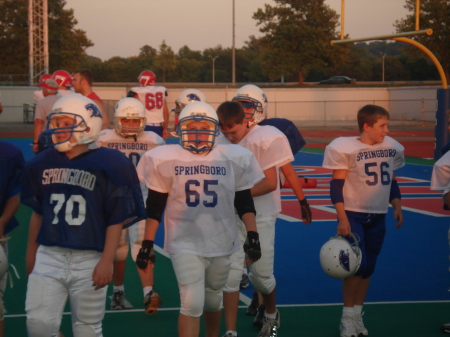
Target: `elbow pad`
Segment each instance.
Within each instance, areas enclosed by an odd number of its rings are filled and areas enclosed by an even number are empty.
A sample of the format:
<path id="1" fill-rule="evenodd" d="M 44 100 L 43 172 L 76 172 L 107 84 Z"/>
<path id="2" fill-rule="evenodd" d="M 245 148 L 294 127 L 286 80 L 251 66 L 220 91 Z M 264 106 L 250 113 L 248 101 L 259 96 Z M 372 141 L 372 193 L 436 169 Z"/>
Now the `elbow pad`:
<path id="1" fill-rule="evenodd" d="M 390 202 L 394 199 L 399 198 L 397 199 L 401 199 L 401 193 L 398 184 L 397 180 L 393 179 L 391 183 L 390 190 L 389 202 Z"/>
<path id="2" fill-rule="evenodd" d="M 250 189 L 245 189 L 247 190 L 239 191 L 235 192 L 235 196 L 234 205 L 239 216 L 242 220 L 242 216 L 247 213 L 252 213 L 256 214 L 256 210 L 255 210 L 253 198 L 251 195 Z"/>
<path id="3" fill-rule="evenodd" d="M 152 219 L 156 220 L 159 222 L 161 222 L 162 215 L 164 211 L 168 196 L 168 193 L 162 193 L 149 189 L 148 192 L 148 196 L 146 202 L 146 212 L 148 217 Z"/>
<path id="4" fill-rule="evenodd" d="M 343 189 L 345 181 L 344 179 L 332 179 L 330 182 L 330 197 L 333 204 L 335 204 L 341 202 L 343 203 L 344 201 L 343 193 Z"/>

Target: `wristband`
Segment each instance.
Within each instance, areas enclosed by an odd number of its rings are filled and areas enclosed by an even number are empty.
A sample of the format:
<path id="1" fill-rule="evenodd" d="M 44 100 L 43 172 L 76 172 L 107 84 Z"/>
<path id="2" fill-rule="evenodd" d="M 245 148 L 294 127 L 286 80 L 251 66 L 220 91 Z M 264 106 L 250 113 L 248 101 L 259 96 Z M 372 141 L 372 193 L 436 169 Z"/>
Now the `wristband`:
<path id="1" fill-rule="evenodd" d="M 389 202 L 390 202 L 394 199 L 399 198 L 397 199 L 401 199 L 401 193 L 399 188 L 398 183 L 396 179 L 393 179 L 391 183 L 390 190 Z"/>
<path id="2" fill-rule="evenodd" d="M 330 197 L 333 204 L 335 204 L 341 202 L 343 203 L 344 201 L 343 193 L 343 189 L 345 181 L 344 179 L 332 179 L 330 182 Z"/>
<path id="3" fill-rule="evenodd" d="M 152 240 L 143 240 L 142 243 L 142 248 L 152 249 L 154 244 L 154 241 Z"/>
<path id="4" fill-rule="evenodd" d="M 309 205 L 306 198 L 303 199 L 299 201 L 299 202 L 301 206 L 305 206 Z"/>

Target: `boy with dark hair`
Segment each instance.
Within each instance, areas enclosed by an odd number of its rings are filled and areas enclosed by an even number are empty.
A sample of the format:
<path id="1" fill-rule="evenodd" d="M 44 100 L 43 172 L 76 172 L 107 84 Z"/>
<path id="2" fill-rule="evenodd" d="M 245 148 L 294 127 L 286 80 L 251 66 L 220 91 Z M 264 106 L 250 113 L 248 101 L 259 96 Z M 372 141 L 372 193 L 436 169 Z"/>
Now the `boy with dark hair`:
<path id="1" fill-rule="evenodd" d="M 283 133 L 274 127 L 270 126 L 260 126 L 256 124 L 247 127 L 248 122 L 245 118 L 245 106 L 239 102 L 223 102 L 218 109 L 219 123 L 226 142 L 240 145 L 250 150 L 255 156 L 264 172 L 265 177 L 250 190 L 255 203 L 257 227 L 260 237 L 262 256 L 261 260 L 253 264 L 250 268 L 249 278 L 256 290 L 262 294 L 265 306 L 262 327 L 258 337 L 276 336 L 280 321 L 280 316 L 276 306 L 276 281 L 273 273 L 274 257 L 275 224 L 277 216 L 281 209 L 281 204 L 279 180 L 279 168 L 290 163 L 294 159 L 287 139 Z M 237 251 L 233 256 L 232 265 L 226 286 L 224 290 L 224 301 L 226 324 L 227 331 L 225 336 L 237 336 L 236 328 L 237 312 L 239 297 L 239 285 L 242 275 L 244 263 L 244 255 L 242 251 Z M 239 220 L 237 220 L 240 230 L 240 240 L 245 242 L 245 233 Z M 310 218 L 305 217 L 304 222 L 309 224 Z M 302 202 L 307 204 L 304 195 Z"/>
<path id="2" fill-rule="evenodd" d="M 355 275 L 343 280 L 343 293 L 344 305 L 340 328 L 340 337 L 367 336 L 368 332 L 362 321 L 362 308 L 370 282 L 370 278 L 375 269 L 377 258 L 381 250 L 386 230 L 385 217 L 390 203 L 394 210 L 394 217 L 397 221 L 396 228 L 400 228 L 403 223 L 403 217 L 400 200 L 401 196 L 394 171 L 404 166 L 404 147 L 388 135 L 389 114 L 384 108 L 374 105 L 366 105 L 359 110 L 357 117 L 360 133 L 360 137 L 340 137 L 332 141 L 326 148 L 322 167 L 334 170 L 330 184 L 330 192 L 331 200 L 336 209 L 338 222 L 337 231 L 339 235 L 348 236 L 351 232 L 357 234 L 360 239 L 359 244 L 362 254 L 361 266 Z"/>

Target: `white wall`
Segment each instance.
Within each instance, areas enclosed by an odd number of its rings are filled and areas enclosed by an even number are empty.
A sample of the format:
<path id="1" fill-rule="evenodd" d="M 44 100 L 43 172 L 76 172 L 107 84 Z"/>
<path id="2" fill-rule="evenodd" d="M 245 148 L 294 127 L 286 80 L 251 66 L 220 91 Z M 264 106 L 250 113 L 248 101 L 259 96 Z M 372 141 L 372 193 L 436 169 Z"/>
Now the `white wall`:
<path id="1" fill-rule="evenodd" d="M 385 107 L 391 114 L 391 120 L 419 120 L 434 121 L 437 104 L 436 97 L 437 86 L 421 87 L 371 88 L 358 87 L 354 88 L 324 88 L 313 86 L 309 88 L 282 88 L 264 89 L 269 101 L 268 117 L 282 117 L 304 124 L 309 124 L 331 125 L 335 122 L 342 121 L 353 121 L 356 117 L 356 111 L 365 104 L 376 104 Z M 38 87 L 16 87 L 0 86 L 0 99 L 5 111 L 0 115 L 0 122 L 23 122 L 23 103 L 34 104 L 33 93 Z M 110 115 L 115 101 L 125 97 L 129 88 L 123 87 L 94 87 L 94 91 L 103 99 L 107 101 L 107 108 Z M 223 88 L 199 88 L 205 93 L 208 102 L 215 108 L 222 102 L 226 100 L 231 100 L 237 89 Z M 169 110 L 175 107 L 174 101 L 184 88 L 169 88 L 167 98 Z"/>

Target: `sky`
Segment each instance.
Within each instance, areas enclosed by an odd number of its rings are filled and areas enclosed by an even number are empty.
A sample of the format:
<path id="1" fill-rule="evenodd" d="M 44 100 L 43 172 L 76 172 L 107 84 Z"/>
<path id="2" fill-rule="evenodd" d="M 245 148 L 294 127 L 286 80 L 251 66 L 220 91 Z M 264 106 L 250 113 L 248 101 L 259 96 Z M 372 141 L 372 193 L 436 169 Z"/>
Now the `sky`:
<path id="1" fill-rule="evenodd" d="M 200 51 L 220 45 L 225 48 L 233 46 L 233 0 L 164 0 L 160 1 L 150 0 L 66 0 L 66 9 L 72 8 L 78 23 L 75 28 L 84 30 L 94 46 L 87 49 L 88 54 L 106 60 L 114 56 L 129 57 L 138 55 L 142 46 L 149 45 L 158 50 L 163 40 L 175 53 L 186 44 L 190 49 Z M 408 13 L 404 8 L 405 0 L 345 0 L 345 19 L 344 32 L 352 38 L 370 37 L 395 33 L 394 22 L 405 17 Z M 265 4 L 274 5 L 273 0 L 234 0 L 235 6 L 235 48 L 241 48 L 251 35 L 262 36 L 252 16 L 259 8 L 263 9 Z M 325 0 L 326 4 L 341 15 L 341 0 Z"/>

